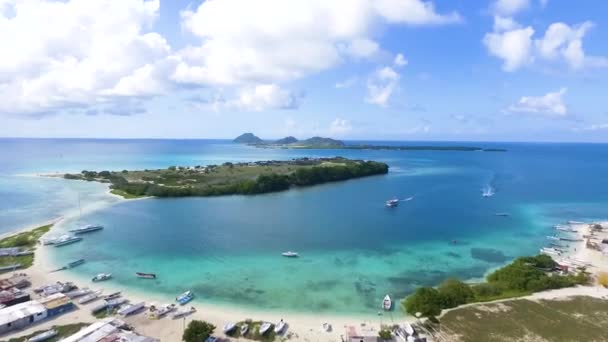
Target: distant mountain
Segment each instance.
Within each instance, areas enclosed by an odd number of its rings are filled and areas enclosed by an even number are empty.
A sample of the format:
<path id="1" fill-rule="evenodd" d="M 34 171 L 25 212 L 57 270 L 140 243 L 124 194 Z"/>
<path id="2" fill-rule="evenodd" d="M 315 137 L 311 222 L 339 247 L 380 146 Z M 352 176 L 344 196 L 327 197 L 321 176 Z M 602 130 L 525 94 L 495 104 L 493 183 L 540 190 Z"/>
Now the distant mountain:
<path id="1" fill-rule="evenodd" d="M 251 144 L 256 144 L 265 142 L 263 140 L 252 133 L 244 133 L 239 136 L 233 140 L 234 143 Z"/>
<path id="2" fill-rule="evenodd" d="M 315 147 L 330 148 L 341 147 L 345 146 L 345 143 L 339 140 L 328 138 L 320 137 L 316 136 L 318 137 L 314 137 L 304 140 L 300 141 L 296 144 L 292 144 L 298 146 L 309 147 L 313 146 Z"/>
<path id="3" fill-rule="evenodd" d="M 290 136 L 280 139 L 277 140 L 272 143 L 276 144 L 280 144 L 283 145 L 292 144 L 298 142 L 298 141 L 299 140 L 292 136 Z"/>

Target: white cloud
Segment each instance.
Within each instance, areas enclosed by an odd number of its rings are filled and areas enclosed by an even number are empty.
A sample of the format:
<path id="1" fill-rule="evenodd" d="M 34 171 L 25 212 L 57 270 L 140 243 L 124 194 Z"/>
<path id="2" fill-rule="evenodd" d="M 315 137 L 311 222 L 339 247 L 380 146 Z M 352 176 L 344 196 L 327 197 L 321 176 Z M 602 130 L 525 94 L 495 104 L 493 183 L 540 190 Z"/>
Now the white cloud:
<path id="1" fill-rule="evenodd" d="M 589 130 L 593 131 L 600 130 L 608 130 L 608 123 L 605 123 L 601 124 L 593 124 L 587 127 L 583 128 L 585 130 Z"/>
<path id="2" fill-rule="evenodd" d="M 556 117 L 564 117 L 568 115 L 568 109 L 562 98 L 567 92 L 567 88 L 561 88 L 559 91 L 551 92 L 539 97 L 527 96 L 521 97 L 519 101 L 509 107 L 509 111 L 514 112 L 539 114 Z"/>
<path id="3" fill-rule="evenodd" d="M 550 0 L 540 0 L 540 4 L 542 8 L 544 8 L 548 5 L 549 1 Z"/>
<path id="4" fill-rule="evenodd" d="M 399 53 L 395 56 L 393 64 L 397 67 L 407 66 L 408 62 L 403 55 L 404 54 Z"/>
<path id="5" fill-rule="evenodd" d="M 368 94 L 365 100 L 369 103 L 379 105 L 383 107 L 386 107 L 393 92 L 398 85 L 400 75 L 395 70 L 390 67 L 385 67 L 378 69 L 372 74 L 368 80 L 367 85 Z"/>
<path id="6" fill-rule="evenodd" d="M 504 17 L 497 15 L 495 16 L 494 17 L 494 27 L 493 25 L 494 32 L 503 32 L 512 30 L 520 28 L 520 26 L 513 18 L 509 17 Z"/>
<path id="7" fill-rule="evenodd" d="M 349 88 L 355 85 L 358 81 L 359 80 L 355 77 L 350 77 L 344 81 L 338 82 L 335 84 L 335 88 L 341 89 L 344 88 Z"/>
<path id="8" fill-rule="evenodd" d="M 329 130 L 331 135 L 338 136 L 339 136 L 343 135 L 352 131 L 352 126 L 349 120 L 338 118 L 337 118 L 330 124 L 330 128 Z"/>
<path id="9" fill-rule="evenodd" d="M 503 59 L 503 70 L 508 71 L 514 71 L 527 64 L 531 63 L 533 59 L 531 54 L 532 40 L 531 38 L 535 30 L 529 27 L 510 30 L 503 32 L 494 32 L 485 34 L 483 41 L 490 54 Z"/>
<path id="10" fill-rule="evenodd" d="M 294 109 L 299 107 L 301 98 L 290 91 L 282 89 L 277 84 L 263 84 L 248 88 L 243 89 L 235 100 L 227 102 L 232 106 L 245 110 L 252 111 L 262 111 L 268 109 Z"/>
<path id="11" fill-rule="evenodd" d="M 496 14 L 506 16 L 510 16 L 515 14 L 523 10 L 529 8 L 530 4 L 529 0 L 497 0 L 492 6 L 492 8 Z"/>
<path id="12" fill-rule="evenodd" d="M 0 12 L 0 57 L 0 112 L 31 113 L 51 112 L 60 108 L 109 103 L 123 96 L 147 96 L 163 92 L 165 88 L 156 66 L 170 53 L 170 47 L 161 35 L 147 30 L 158 15 L 159 0 L 123 0 L 119 1 L 101 0 L 73 0 L 60 2 L 44 0 L 3 0 L 4 10 Z"/>
<path id="13" fill-rule="evenodd" d="M 333 67 L 349 57 L 369 57 L 379 49 L 378 43 L 373 40 L 373 27 L 378 24 L 387 23 L 418 25 L 431 25 L 451 23 L 459 19 L 458 13 L 438 14 L 431 3 L 417 0 L 295 0 L 291 1 L 277 0 L 207 0 L 194 10 L 187 10 L 182 13 L 184 27 L 202 40 L 201 44 L 184 50 L 178 54 L 181 60 L 174 77 L 176 81 L 186 83 L 224 85 L 285 82 Z"/>

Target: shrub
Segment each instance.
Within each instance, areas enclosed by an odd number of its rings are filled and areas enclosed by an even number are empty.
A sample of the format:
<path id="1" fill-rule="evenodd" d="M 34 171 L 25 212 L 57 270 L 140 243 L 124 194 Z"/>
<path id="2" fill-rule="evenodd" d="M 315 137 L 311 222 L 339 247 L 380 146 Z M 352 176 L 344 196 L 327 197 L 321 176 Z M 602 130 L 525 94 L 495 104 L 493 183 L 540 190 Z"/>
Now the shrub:
<path id="1" fill-rule="evenodd" d="M 378 334 L 381 340 L 387 341 L 392 339 L 392 334 L 390 330 L 386 329 L 381 329 Z"/>
<path id="2" fill-rule="evenodd" d="M 465 304 L 469 302 L 474 299 L 474 295 L 473 291 L 469 285 L 457 279 L 452 278 L 446 280 L 439 286 L 438 291 L 441 297 L 442 304 L 443 308 L 450 308 Z"/>
<path id="3" fill-rule="evenodd" d="M 423 316 L 440 315 L 442 308 L 442 301 L 441 296 L 437 290 L 433 288 L 421 287 L 416 290 L 415 293 L 406 298 L 403 304 L 406 311 L 410 314 L 414 315 L 419 311 Z"/>
<path id="4" fill-rule="evenodd" d="M 501 294 L 502 290 L 498 285 L 499 284 L 489 283 L 481 283 L 472 286 L 472 289 L 476 297 L 476 298 L 480 299 L 497 296 Z"/>
<path id="5" fill-rule="evenodd" d="M 198 320 L 194 320 L 189 323 L 187 327 L 184 331 L 182 338 L 183 341 L 188 342 L 201 342 L 208 338 L 212 334 L 216 327 L 210 323 L 203 321 Z"/>
<path id="6" fill-rule="evenodd" d="M 601 286 L 608 287 L 608 273 L 604 272 L 600 272 L 598 275 L 598 282 Z"/>

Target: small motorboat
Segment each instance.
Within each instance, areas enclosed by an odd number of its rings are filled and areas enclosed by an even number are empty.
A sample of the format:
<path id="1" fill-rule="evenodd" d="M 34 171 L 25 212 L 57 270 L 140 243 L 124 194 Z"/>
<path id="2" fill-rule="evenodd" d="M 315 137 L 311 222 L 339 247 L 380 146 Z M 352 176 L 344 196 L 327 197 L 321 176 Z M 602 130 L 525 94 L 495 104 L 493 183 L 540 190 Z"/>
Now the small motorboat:
<path id="1" fill-rule="evenodd" d="M 27 338 L 27 342 L 41 342 L 46 341 L 58 335 L 58 331 L 53 329 L 42 332 L 28 339 Z"/>
<path id="2" fill-rule="evenodd" d="M 70 230 L 70 232 L 77 234 L 81 234 L 91 232 L 100 230 L 104 228 L 103 226 L 99 225 L 88 225 L 86 226 Z"/>
<path id="3" fill-rule="evenodd" d="M 100 295 L 102 292 L 102 290 L 97 290 L 86 295 L 81 298 L 80 298 L 78 302 L 81 304 L 85 304 L 97 299 Z"/>
<path id="4" fill-rule="evenodd" d="M 150 273 L 136 272 L 136 276 L 139 278 L 148 279 L 155 279 L 157 278 L 156 274 L 152 273 Z"/>
<path id="5" fill-rule="evenodd" d="M 159 319 L 161 318 L 170 312 L 176 310 L 176 305 L 174 304 L 167 304 L 159 308 L 154 307 L 156 306 L 151 306 L 150 309 L 149 318 L 152 319 Z"/>
<path id="6" fill-rule="evenodd" d="M 392 301 L 389 295 L 387 294 L 384 298 L 382 304 L 382 308 L 387 311 L 392 309 Z"/>
<path id="7" fill-rule="evenodd" d="M 98 274 L 92 278 L 92 281 L 95 282 L 105 281 L 110 279 L 112 278 L 112 274 L 110 273 L 102 273 Z"/>
<path id="8" fill-rule="evenodd" d="M 134 314 L 144 309 L 145 305 L 145 302 L 140 302 L 140 303 L 129 305 L 123 308 L 118 311 L 118 314 L 124 317 Z"/>
<path id="9" fill-rule="evenodd" d="M 240 330 L 240 336 L 244 337 L 247 333 L 249 329 L 249 325 L 245 323 L 246 324 L 241 325 Z"/>
<path id="10" fill-rule="evenodd" d="M 81 265 L 85 263 L 85 259 L 80 259 L 73 261 L 67 264 L 68 269 L 69 268 L 73 268 L 77 266 Z"/>
<path id="11" fill-rule="evenodd" d="M 333 331 L 332 330 L 332 327 L 330 323 L 325 322 L 322 326 L 324 331 L 329 332 Z"/>
<path id="12" fill-rule="evenodd" d="M 55 247 L 59 247 L 74 243 L 82 240 L 82 237 L 75 236 L 71 235 L 70 235 L 60 238 L 53 243 L 53 244 Z"/>
<path id="13" fill-rule="evenodd" d="M 88 288 L 81 288 L 83 289 L 79 289 L 67 292 L 67 293 L 64 294 L 71 299 L 82 297 L 91 293 L 93 291 Z"/>
<path id="14" fill-rule="evenodd" d="M 260 327 L 259 331 L 260 335 L 264 335 L 265 333 L 269 331 L 272 326 L 272 323 L 266 322 L 264 322 Z"/>
<path id="15" fill-rule="evenodd" d="M 223 331 L 226 335 L 227 334 L 234 331 L 236 328 L 236 324 L 231 322 L 226 324 L 223 327 Z"/>
<path id="16" fill-rule="evenodd" d="M 274 332 L 277 334 L 281 334 L 285 328 L 286 327 L 286 323 L 281 319 L 279 323 L 275 325 Z"/>
<path id="17" fill-rule="evenodd" d="M 176 319 L 184 317 L 196 312 L 196 308 L 192 307 L 189 308 L 180 310 L 179 310 L 174 313 L 172 317 L 174 319 Z"/>
<path id="18" fill-rule="evenodd" d="M 184 305 L 189 302 L 194 298 L 194 295 L 192 291 L 190 290 L 189 290 L 185 292 L 176 297 L 176 301 L 181 305 Z"/>
<path id="19" fill-rule="evenodd" d="M 291 251 L 287 251 L 282 253 L 282 256 L 290 258 L 295 258 L 299 257 L 299 254 L 297 252 Z"/>
<path id="20" fill-rule="evenodd" d="M 411 324 L 409 323 L 405 323 L 403 327 L 406 333 L 411 336 L 416 334 L 415 330 Z"/>
<path id="21" fill-rule="evenodd" d="M 392 199 L 385 202 L 385 206 L 389 208 L 397 207 L 399 203 L 399 199 L 395 199 L 397 198 L 393 199 Z"/>
<path id="22" fill-rule="evenodd" d="M 119 291 L 117 292 L 115 292 L 108 295 L 104 296 L 104 300 L 109 300 L 117 298 L 121 296 L 121 292 Z"/>

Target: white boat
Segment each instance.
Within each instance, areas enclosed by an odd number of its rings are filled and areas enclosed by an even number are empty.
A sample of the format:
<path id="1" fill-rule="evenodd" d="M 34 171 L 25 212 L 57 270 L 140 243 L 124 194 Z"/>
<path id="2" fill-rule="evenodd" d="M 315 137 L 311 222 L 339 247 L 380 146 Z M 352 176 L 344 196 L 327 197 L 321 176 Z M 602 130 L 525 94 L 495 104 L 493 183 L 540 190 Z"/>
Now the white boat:
<path id="1" fill-rule="evenodd" d="M 81 234 L 91 232 L 100 230 L 104 228 L 103 226 L 99 225 L 89 225 L 70 230 L 70 232 L 77 234 Z"/>
<path id="2" fill-rule="evenodd" d="M 548 239 L 555 240 L 559 241 L 561 239 L 555 236 L 547 236 Z"/>
<path id="3" fill-rule="evenodd" d="M 223 332 L 227 334 L 235 330 L 236 326 L 236 324 L 231 322 L 226 324 L 223 327 Z"/>
<path id="4" fill-rule="evenodd" d="M 401 341 L 406 342 L 407 337 L 408 335 L 404 328 L 400 327 L 398 327 L 394 329 L 393 333 L 394 333 L 396 337 L 398 337 Z"/>
<path id="5" fill-rule="evenodd" d="M 75 290 L 65 293 L 65 295 L 71 299 L 72 299 L 84 296 L 89 294 L 93 291 L 87 288 L 83 288 L 81 289 Z"/>
<path id="6" fill-rule="evenodd" d="M 129 305 L 124 308 L 120 309 L 118 312 L 118 314 L 125 317 L 130 315 L 136 313 L 141 310 L 145 307 L 145 302 L 140 302 L 140 303 Z"/>
<path id="7" fill-rule="evenodd" d="M 405 331 L 408 335 L 414 335 L 416 333 L 414 328 L 413 327 L 410 323 L 405 323 L 403 326 L 403 327 Z"/>
<path id="8" fill-rule="evenodd" d="M 286 257 L 293 258 L 299 257 L 299 254 L 297 252 L 291 251 L 287 251 L 282 253 L 282 256 Z"/>
<path id="9" fill-rule="evenodd" d="M 266 322 L 264 322 L 260 327 L 259 331 L 260 335 L 262 335 L 266 333 L 272 327 L 272 323 Z"/>
<path id="10" fill-rule="evenodd" d="M 56 247 L 59 247 L 78 242 L 82 240 L 82 237 L 79 237 L 71 235 L 67 235 L 55 240 L 56 241 L 52 244 Z"/>
<path id="11" fill-rule="evenodd" d="M 161 308 L 156 308 L 153 306 L 150 307 L 150 311 L 149 318 L 154 319 L 159 319 L 161 318 L 170 312 L 176 310 L 176 305 L 174 304 L 164 304 L 166 305 L 159 307 Z"/>
<path id="12" fill-rule="evenodd" d="M 46 341 L 58 335 L 58 331 L 51 329 L 36 335 L 28 339 L 27 338 L 27 342 L 41 342 Z"/>
<path id="13" fill-rule="evenodd" d="M 392 199 L 385 202 L 385 206 L 390 208 L 395 207 L 397 207 L 399 203 L 399 199 L 395 199 L 397 198 L 393 199 Z"/>
<path id="14" fill-rule="evenodd" d="M 112 274 L 110 273 L 102 273 L 98 274 L 92 278 L 92 281 L 95 282 L 105 281 L 110 279 L 112 278 Z"/>
<path id="15" fill-rule="evenodd" d="M 176 319 L 184 317 L 196 312 L 196 309 L 193 307 L 189 307 L 191 308 L 186 308 L 176 311 L 172 316 L 173 319 Z"/>
<path id="16" fill-rule="evenodd" d="M 331 324 L 326 322 L 322 325 L 324 331 L 329 332 L 331 332 L 332 328 Z"/>
<path id="17" fill-rule="evenodd" d="M 81 298 L 80 298 L 78 302 L 81 304 L 85 304 L 97 299 L 100 295 L 102 292 L 102 290 L 97 290 L 86 295 Z"/>
<path id="18" fill-rule="evenodd" d="M 389 295 L 387 294 L 384 298 L 382 304 L 382 308 L 387 311 L 391 309 L 392 307 L 392 301 Z"/>
<path id="19" fill-rule="evenodd" d="M 276 324 L 274 328 L 274 332 L 277 334 L 281 334 L 285 328 L 286 327 L 286 323 L 282 320 L 277 324 Z"/>
<path id="20" fill-rule="evenodd" d="M 249 325 L 245 323 L 242 326 L 241 324 L 240 331 L 240 336 L 243 337 L 246 335 L 249 329 Z"/>

